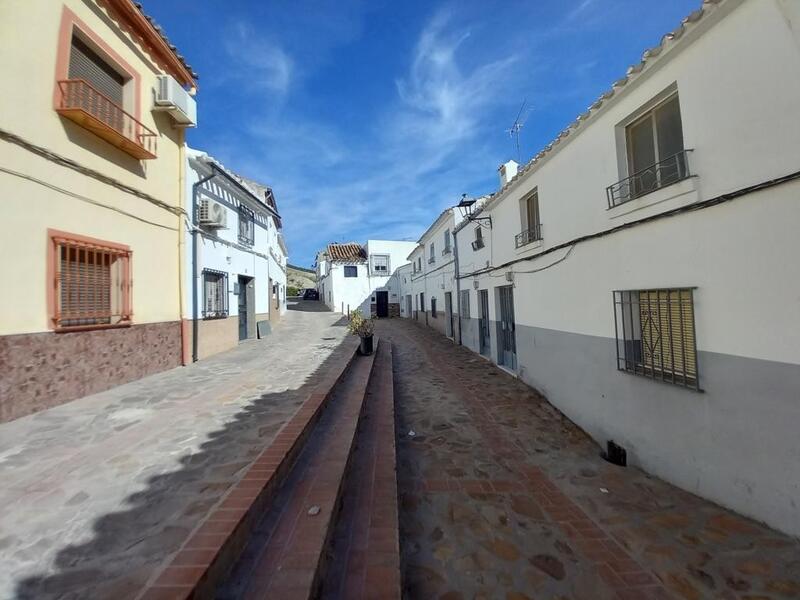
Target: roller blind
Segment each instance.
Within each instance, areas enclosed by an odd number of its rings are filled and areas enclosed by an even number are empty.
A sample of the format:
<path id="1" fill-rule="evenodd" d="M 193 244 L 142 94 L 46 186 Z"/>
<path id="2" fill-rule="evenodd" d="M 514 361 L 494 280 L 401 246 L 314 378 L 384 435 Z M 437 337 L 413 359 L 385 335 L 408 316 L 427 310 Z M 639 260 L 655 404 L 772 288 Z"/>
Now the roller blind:
<path id="1" fill-rule="evenodd" d="M 69 65 L 69 79 L 83 79 L 119 106 L 123 106 L 123 87 L 125 82 L 124 78 L 87 45 L 77 37 L 72 37 Z"/>

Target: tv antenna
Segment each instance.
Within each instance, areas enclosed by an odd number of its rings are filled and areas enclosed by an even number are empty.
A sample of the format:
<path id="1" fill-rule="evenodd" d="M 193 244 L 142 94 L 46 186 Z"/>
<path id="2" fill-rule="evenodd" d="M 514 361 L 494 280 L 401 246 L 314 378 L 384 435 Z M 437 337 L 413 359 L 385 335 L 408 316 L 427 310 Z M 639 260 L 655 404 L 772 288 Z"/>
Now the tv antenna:
<path id="1" fill-rule="evenodd" d="M 524 125 L 532 109 L 532 107 L 525 110 L 527 103 L 527 97 L 523 102 L 520 108 L 513 124 L 507 131 L 511 137 L 515 138 L 516 149 L 517 153 L 517 162 L 521 164 L 520 135 L 520 131 Z"/>

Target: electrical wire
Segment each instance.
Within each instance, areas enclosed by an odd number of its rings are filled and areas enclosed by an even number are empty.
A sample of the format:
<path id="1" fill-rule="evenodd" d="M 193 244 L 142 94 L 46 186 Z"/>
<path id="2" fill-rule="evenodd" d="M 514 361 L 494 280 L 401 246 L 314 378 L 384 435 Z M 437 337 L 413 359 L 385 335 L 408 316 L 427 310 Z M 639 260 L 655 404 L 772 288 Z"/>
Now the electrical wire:
<path id="1" fill-rule="evenodd" d="M 85 167 L 74 161 L 50 150 L 32 143 L 10 132 L 0 129 L 0 139 L 19 146 L 49 161 L 95 179 L 122 191 L 147 201 L 164 210 L 176 215 L 187 215 L 186 211 L 180 207 L 169 204 L 142 191 L 123 183 L 96 170 Z"/>
<path id="2" fill-rule="evenodd" d="M 786 183 L 800 179 L 800 171 L 796 171 L 787 175 L 742 188 L 707 200 L 680 207 L 641 219 L 633 221 L 605 230 L 585 235 L 557 245 L 536 254 L 511 260 L 499 265 L 478 270 L 458 276 L 459 279 L 469 278 L 510 267 L 521 262 L 534 260 L 556 251 L 575 245 L 604 237 L 635 227 L 660 220 L 708 208 L 734 200 L 743 196 L 762 191 Z"/>
<path id="3" fill-rule="evenodd" d="M 139 216 L 121 209 L 111 206 L 57 186 L 32 176 L 3 167 L 0 167 L 0 171 L 38 184 L 63 194 L 104 209 L 119 213 L 144 223 L 172 231 L 178 231 L 178 227 L 173 227 L 145 219 Z"/>

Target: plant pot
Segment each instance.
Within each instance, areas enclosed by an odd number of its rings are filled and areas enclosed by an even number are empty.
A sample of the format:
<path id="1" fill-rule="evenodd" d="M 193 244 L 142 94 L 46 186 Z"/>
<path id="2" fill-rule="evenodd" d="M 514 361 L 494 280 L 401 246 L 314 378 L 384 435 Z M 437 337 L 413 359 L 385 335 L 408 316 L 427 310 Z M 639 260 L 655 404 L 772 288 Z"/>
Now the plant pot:
<path id="1" fill-rule="evenodd" d="M 360 346 L 359 350 L 360 354 L 365 356 L 373 354 L 373 335 L 362 337 L 360 339 Z"/>

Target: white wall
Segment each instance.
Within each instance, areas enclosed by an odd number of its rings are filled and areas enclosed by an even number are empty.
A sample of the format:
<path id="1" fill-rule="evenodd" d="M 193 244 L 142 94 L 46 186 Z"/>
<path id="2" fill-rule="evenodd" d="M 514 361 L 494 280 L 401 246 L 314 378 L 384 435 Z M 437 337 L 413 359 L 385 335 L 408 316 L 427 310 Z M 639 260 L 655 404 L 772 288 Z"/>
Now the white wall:
<path id="1" fill-rule="evenodd" d="M 640 225 L 607 236 L 477 276 L 480 288 L 489 289 L 490 319 L 497 320 L 494 289 L 507 283 L 506 274 L 513 270 L 519 377 L 544 392 L 550 401 L 601 443 L 612 438 L 628 447 L 630 461 L 678 485 L 788 532 L 800 534 L 800 436 L 800 272 L 797 268 L 800 183 L 795 181 L 719 205 Z M 714 8 L 637 77 L 489 204 L 482 215 L 492 217 L 492 232 L 484 230 L 485 250 L 471 251 L 472 223 L 458 231 L 461 274 L 533 256 L 572 240 L 794 173 L 800 164 L 800 49 L 783 0 L 730 0 Z M 616 371 L 612 290 L 682 287 L 695 286 L 695 316 L 702 394 Z M 609 210 L 605 189 L 625 175 L 622 125 L 643 106 L 672 88 L 679 93 L 685 148 L 693 149 L 688 162 L 695 177 Z M 521 231 L 519 200 L 538 187 L 543 241 L 515 249 L 514 236 Z M 472 317 L 477 318 L 477 297 L 470 276 L 460 286 L 470 290 Z M 497 359 L 497 340 L 493 329 L 491 359 Z"/>

